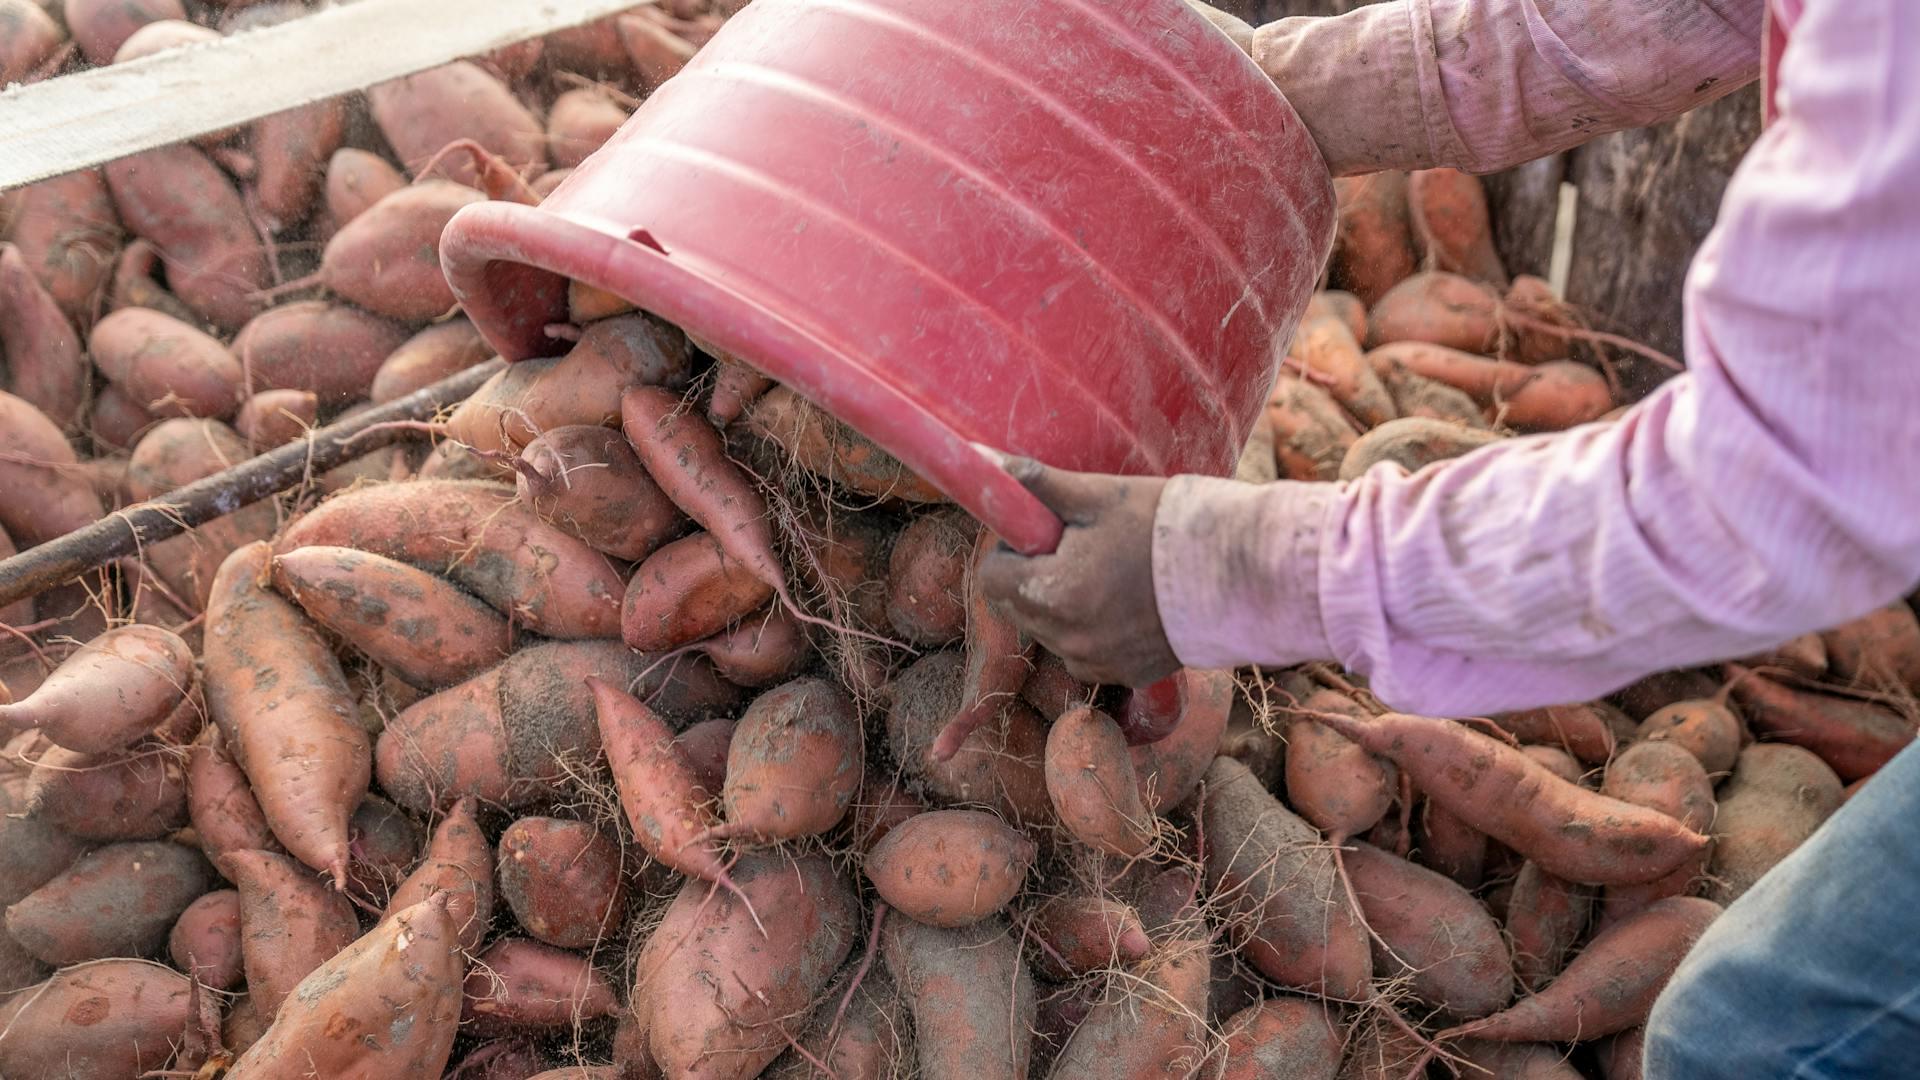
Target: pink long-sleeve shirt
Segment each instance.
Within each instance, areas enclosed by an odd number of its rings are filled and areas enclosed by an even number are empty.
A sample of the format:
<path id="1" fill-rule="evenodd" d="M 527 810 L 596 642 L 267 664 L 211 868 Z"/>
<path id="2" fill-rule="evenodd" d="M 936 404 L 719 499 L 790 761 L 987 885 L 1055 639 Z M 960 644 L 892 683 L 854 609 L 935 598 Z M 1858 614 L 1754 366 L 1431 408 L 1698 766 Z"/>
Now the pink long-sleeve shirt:
<path id="1" fill-rule="evenodd" d="M 1485 171 L 1675 112 L 1768 72 L 1771 120 L 1733 180 L 1685 285 L 1687 371 L 1615 422 L 1503 442 L 1410 476 L 1384 466 L 1348 483 L 1251 485 L 1191 476 L 1170 481 L 1155 518 L 1154 589 L 1172 647 L 1192 667 L 1332 659 L 1367 675 L 1383 700 L 1401 708 L 1447 716 L 1590 699 L 1652 672 L 1737 656 L 1855 617 L 1906 592 L 1920 577 L 1920 1 L 1912 0 L 1771 0 L 1633 0 L 1397 0 L 1329 20 L 1288 19 L 1260 30 L 1254 55 L 1296 101 L 1331 101 L 1354 92 L 1353 63 L 1380 73 L 1384 96 L 1370 108 L 1400 110 L 1369 142 L 1347 128 L 1315 133 L 1347 169 L 1444 165 Z"/>

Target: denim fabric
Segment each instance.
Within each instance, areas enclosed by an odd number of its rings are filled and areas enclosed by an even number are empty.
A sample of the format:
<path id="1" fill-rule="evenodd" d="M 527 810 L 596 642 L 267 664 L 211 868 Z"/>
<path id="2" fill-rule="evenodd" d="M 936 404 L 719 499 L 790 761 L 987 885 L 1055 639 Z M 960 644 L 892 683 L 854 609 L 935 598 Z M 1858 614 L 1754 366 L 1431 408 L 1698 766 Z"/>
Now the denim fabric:
<path id="1" fill-rule="evenodd" d="M 1810 839 L 1731 906 L 1701 940 L 1656 1004 L 1646 1030 L 1646 1080 L 1910 1080 L 1920 1076 L 1920 743 L 1891 761 Z"/>

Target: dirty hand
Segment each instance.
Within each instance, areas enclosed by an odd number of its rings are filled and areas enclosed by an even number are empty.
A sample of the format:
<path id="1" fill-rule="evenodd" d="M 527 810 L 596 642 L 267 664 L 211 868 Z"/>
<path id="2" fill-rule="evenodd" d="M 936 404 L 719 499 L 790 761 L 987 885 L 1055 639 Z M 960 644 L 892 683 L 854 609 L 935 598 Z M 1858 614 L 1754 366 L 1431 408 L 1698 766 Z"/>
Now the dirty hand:
<path id="1" fill-rule="evenodd" d="M 978 573 L 987 599 L 1022 631 L 1062 659 L 1071 674 L 1086 682 L 1145 687 L 1180 668 L 1164 631 L 1155 596 L 1152 567 L 1153 525 L 1164 478 L 1085 474 L 1052 469 L 1028 458 L 1005 458 L 1005 469 L 1066 523 L 1062 539 L 1053 555 L 1026 557 L 1002 546 L 985 556 Z"/>

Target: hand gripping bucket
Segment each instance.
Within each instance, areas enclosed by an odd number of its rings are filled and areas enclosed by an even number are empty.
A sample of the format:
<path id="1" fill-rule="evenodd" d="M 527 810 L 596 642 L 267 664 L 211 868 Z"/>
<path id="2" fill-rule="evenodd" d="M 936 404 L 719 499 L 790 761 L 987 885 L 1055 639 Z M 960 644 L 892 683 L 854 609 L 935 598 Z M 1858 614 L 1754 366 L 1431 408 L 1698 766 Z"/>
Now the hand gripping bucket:
<path id="1" fill-rule="evenodd" d="M 486 202 L 457 214 L 442 238 L 442 263 L 467 313 L 501 354 L 515 360 L 563 349 L 543 328 L 565 318 L 568 277 L 623 297 L 762 370 L 854 426 L 1028 554 L 1053 550 L 1062 524 L 974 444 L 1088 472 L 1228 474 L 1263 404 L 1331 243 L 1336 208 L 1328 172 L 1300 120 L 1270 81 L 1224 35 L 1179 0 L 755 0 L 538 207 Z"/>

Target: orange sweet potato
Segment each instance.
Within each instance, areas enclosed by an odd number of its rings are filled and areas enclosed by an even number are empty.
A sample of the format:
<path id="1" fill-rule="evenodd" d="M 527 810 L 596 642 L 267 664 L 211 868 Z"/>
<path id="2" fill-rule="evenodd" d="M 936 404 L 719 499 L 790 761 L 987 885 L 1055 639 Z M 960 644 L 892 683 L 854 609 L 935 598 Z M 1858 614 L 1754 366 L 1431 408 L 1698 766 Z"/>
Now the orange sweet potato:
<path id="1" fill-rule="evenodd" d="M 886 597 L 888 625 L 911 644 L 935 648 L 960 638 L 965 626 L 964 584 L 977 526 L 970 517 L 960 511 L 940 509 L 914 519 L 899 534 L 889 554 Z"/>
<path id="2" fill-rule="evenodd" d="M 36 0 L 0 0 L 0 86 L 27 81 L 53 56 L 67 39 L 60 24 Z"/>
<path id="3" fill-rule="evenodd" d="M 874 499 L 895 499 L 915 503 L 947 502 L 946 496 L 866 438 L 785 386 L 772 388 L 753 403 L 746 416 L 748 429 L 778 446 L 787 459 L 814 474 Z"/>
<path id="4" fill-rule="evenodd" d="M 611 636 L 617 627 L 622 586 L 616 566 L 606 557 L 546 523 L 515 502 L 509 490 L 489 483 L 440 480 L 364 487 L 330 499 L 287 528 L 274 548 L 280 554 L 306 546 L 349 547 L 442 573 L 527 629 L 554 638 L 598 638 Z"/>
<path id="5" fill-rule="evenodd" d="M 343 140 L 348 118 L 347 101 L 341 97 L 308 104 L 257 119 L 249 127 L 249 147 L 259 167 L 251 188 L 267 226 L 278 231 L 304 222 L 312 211 L 323 184 L 323 171 Z"/>
<path id="6" fill-rule="evenodd" d="M 1178 701 L 1179 713 L 1172 733 L 1157 741 L 1129 746 L 1142 796 L 1148 808 L 1158 815 L 1186 802 L 1207 771 L 1225 733 L 1233 703 L 1234 685 L 1231 674 L 1184 669 L 1173 677 L 1179 681 Z"/>
<path id="7" fill-rule="evenodd" d="M 173 293 L 193 310 L 225 329 L 237 328 L 253 315 L 259 304 L 253 294 L 269 285 L 267 256 L 251 224 L 240 194 L 228 177 L 198 147 L 177 144 L 110 162 L 103 169 L 121 218 L 134 233 L 152 242 L 167 260 L 167 277 Z"/>
<path id="8" fill-rule="evenodd" d="M 1500 1042 L 1566 1042 L 1595 1039 L 1641 1025 L 1656 997 L 1695 941 L 1721 913 L 1721 907 L 1711 901 L 1684 896 L 1659 900 L 1601 932 L 1569 964 L 1566 970 L 1543 990 L 1500 1013 L 1455 1029 L 1454 1033 Z"/>
<path id="9" fill-rule="evenodd" d="M 168 954 L 176 966 L 215 990 L 230 990 L 240 985 L 243 978 L 241 893 L 232 889 L 221 889 L 205 894 L 191 904 L 174 924 L 168 939 Z"/>
<path id="10" fill-rule="evenodd" d="M 1202 815 L 1207 836 L 1206 881 L 1227 912 L 1229 934 L 1255 969 L 1277 983 L 1351 1000 L 1366 996 L 1373 968 L 1364 922 L 1339 887 L 1334 857 L 1314 829 L 1275 800 L 1244 766 L 1230 758 L 1216 758 L 1205 775 Z"/>
<path id="11" fill-rule="evenodd" d="M 722 801 L 725 823 L 716 834 L 763 844 L 824 833 L 842 821 L 859 787 L 865 758 L 864 736 L 857 709 L 846 693 L 830 682 L 812 678 L 795 680 L 759 695 L 741 717 L 730 743 Z"/>
<path id="12" fill-rule="evenodd" d="M 96 392 L 90 405 L 85 425 L 94 442 L 96 450 L 104 453 L 129 451 L 159 420 L 117 386 L 107 383 Z"/>
<path id="13" fill-rule="evenodd" d="M 244 373 L 240 361 L 217 339 L 157 311 L 144 308 L 123 308 L 103 318 L 89 335 L 89 349 L 101 374 L 125 391 L 144 410 L 156 416 L 224 417 L 232 413 L 242 398 Z"/>
<path id="14" fill-rule="evenodd" d="M 252 447 L 261 452 L 286 444 L 302 437 L 318 425 L 319 397 L 311 391 L 295 389 L 265 390 L 249 397 L 239 405 L 233 424 L 235 430 Z"/>
<path id="15" fill-rule="evenodd" d="M 687 519 L 655 483 L 621 433 L 601 426 L 575 425 L 548 430 L 526 446 L 521 455 L 525 468 L 516 475 L 518 496 L 545 520 L 611 556 L 632 561 L 642 560 L 687 526 Z"/>
<path id="16" fill-rule="evenodd" d="M 1042 972 L 1055 981 L 1069 981 L 1090 972 L 1112 966 L 1131 964 L 1144 958 L 1153 948 L 1137 912 L 1126 904 L 1096 896 L 1068 894 L 1052 897 L 1033 911 L 1027 927 L 1042 947 L 1033 955 Z"/>
<path id="17" fill-rule="evenodd" d="M 583 822 L 543 817 L 517 819 L 501 836 L 498 849 L 500 891 L 519 924 L 536 939 L 561 949 L 587 949 L 611 939 L 626 914 L 627 898 L 618 843 L 593 826 Z"/>
<path id="18" fill-rule="evenodd" d="M 349 883 L 356 893 L 377 900 L 387 896 L 420 856 L 424 838 L 421 828 L 408 814 L 386 799 L 369 794 L 349 818 Z"/>
<path id="19" fill-rule="evenodd" d="M 699 644 L 699 648 L 723 678 L 742 687 L 753 688 L 767 687 L 790 679 L 806 664 L 811 654 L 811 642 L 805 628 L 783 606 L 776 603 Z"/>
<path id="20" fill-rule="evenodd" d="M 1560 974 L 1580 937 L 1585 933 L 1592 913 L 1593 890 L 1586 886 L 1570 883 L 1546 873 L 1536 863 L 1524 863 L 1514 881 L 1504 916 L 1504 925 L 1512 947 L 1515 972 L 1522 987 L 1534 992 Z"/>
<path id="21" fill-rule="evenodd" d="M 286 1062 L 298 1061 L 317 1075 L 380 1077 L 439 1076 L 446 1067 L 459 1026 L 461 982 L 464 963 L 445 903 L 436 898 L 402 911 L 326 961 L 295 988 L 264 1033 L 225 1073 L 229 1080 L 267 1080 L 284 1076 Z"/>
<path id="22" fill-rule="evenodd" d="M 471 797 L 459 798 L 435 830 L 421 862 L 393 891 L 383 921 L 392 921 L 398 914 L 434 897 L 445 906 L 460 947 L 469 952 L 476 951 L 490 924 L 494 903 L 492 852 L 476 818 L 476 803 Z"/>
<path id="23" fill-rule="evenodd" d="M 985 805 L 1021 827 L 1053 821 L 1054 812 L 1047 794 L 1043 763 L 1046 731 L 1031 708 L 1016 699 L 1005 707 L 998 723 L 975 729 L 952 758 L 934 763 L 927 750 L 960 703 L 965 662 L 958 652 L 931 653 L 912 664 L 896 678 L 886 723 L 892 755 L 916 782 L 915 788 L 939 803 Z"/>
<path id="24" fill-rule="evenodd" d="M 1887 691 L 1920 692 L 1920 621 L 1906 603 L 1898 601 L 1820 635 L 1833 675 L 1843 681 L 1866 689 Z"/>
<path id="25" fill-rule="evenodd" d="M 1871 775 L 1914 740 L 1914 725 L 1898 713 L 1874 703 L 1798 689 L 1754 673 L 1738 665 L 1728 664 L 1725 669 L 1731 681 L 1731 693 L 1754 731 L 1813 751 L 1846 782 Z"/>
<path id="26" fill-rule="evenodd" d="M 465 982 L 462 1019 L 483 1034 L 514 1030 L 566 1030 L 616 1013 L 618 1005 L 612 983 L 582 955 L 521 938 L 500 938 L 477 955 Z"/>
<path id="27" fill-rule="evenodd" d="M 873 965 L 853 988 L 850 975 L 844 972 L 829 988 L 795 1041 L 815 1060 L 827 1065 L 840 1080 L 888 1080 L 903 1073 L 912 1055 L 910 1038 L 906 1033 L 908 1021 L 897 988 L 880 965 Z M 821 1074 L 807 1058 L 792 1050 L 779 1057 L 761 1076 L 763 1080 L 816 1080 Z M 839 1005 L 843 999 L 849 1002 L 844 1012 Z"/>
<path id="28" fill-rule="evenodd" d="M 1534 375 L 1509 396 L 1489 403 L 1489 417 L 1496 422 L 1524 432 L 1559 431 L 1597 420 L 1615 406 L 1612 393 L 1600 372 L 1583 364 L 1570 361 L 1554 361 L 1533 366 Z"/>
<path id="29" fill-rule="evenodd" d="M 1741 723 L 1721 701 L 1710 699 L 1692 699 L 1675 702 L 1659 709 L 1647 717 L 1637 729 L 1636 738 L 1642 741 L 1672 741 L 1693 755 L 1710 776 L 1724 775 L 1732 768 L 1741 748 Z"/>
<path id="30" fill-rule="evenodd" d="M 440 233 L 456 211 L 485 197 L 476 189 L 443 180 L 425 180 L 401 189 L 379 200 L 339 229 L 328 242 L 322 256 L 321 281 L 336 295 L 376 314 L 411 323 L 423 323 L 449 312 L 456 304 L 440 267 L 438 248 Z"/>
<path id="31" fill-rule="evenodd" d="M 264 586 L 271 554 L 264 541 L 239 549 L 223 563 L 214 580 L 203 659 L 207 702 L 247 776 L 264 815 L 280 844 L 306 865 L 332 874 L 337 887 L 344 887 L 349 854 L 347 822 L 353 808 L 364 799 L 370 777 L 371 751 L 365 730 L 354 720 L 354 699 L 334 655 L 320 633 L 299 611 Z"/>
<path id="32" fill-rule="evenodd" d="M 1333 1080 L 1339 1070 L 1346 1039 L 1340 1023 L 1325 1005 L 1303 999 L 1283 996 L 1268 998 L 1233 1014 L 1223 1022 L 1225 1062 L 1219 1080 L 1268 1080 L 1279 1076 L 1295 1080 Z"/>
<path id="33" fill-rule="evenodd" d="M 774 590 L 745 564 L 729 557 L 711 534 L 703 531 L 666 544 L 641 563 L 628 584 L 622 606 L 622 638 L 634 648 L 656 650 L 671 648 L 712 636 L 766 604 Z"/>
<path id="34" fill-rule="evenodd" d="M 1091 704 L 1094 697 L 1094 688 L 1071 675 L 1059 657 L 1042 648 L 1036 650 L 1033 670 L 1021 688 L 1021 698 L 1039 712 L 1043 719 L 1052 722 L 1076 705 Z"/>
<path id="35" fill-rule="evenodd" d="M 1389 171 L 1360 176 L 1336 178 L 1334 182 L 1338 205 L 1338 226 L 1332 262 L 1333 281 L 1341 288 L 1352 292 L 1370 307 L 1392 287 L 1412 274 L 1416 267 L 1408 207 L 1408 176 L 1405 172 Z"/>
<path id="36" fill-rule="evenodd" d="M 0 357 L 4 357 L 8 387 L 65 429 L 74 427 L 79 420 L 89 383 L 87 365 L 80 349 L 80 340 L 67 316 L 26 263 L 19 250 L 11 244 L 0 244 Z"/>
<path id="37" fill-rule="evenodd" d="M 0 391 L 0 490 L 8 493 L 0 502 L 0 528 L 23 550 L 91 523 L 105 513 L 100 500 L 78 468 L 78 459 L 55 423 L 25 399 Z"/>
<path id="38" fill-rule="evenodd" d="M 338 635 L 413 687 L 434 690 L 460 682 L 502 661 L 510 650 L 513 638 L 506 619 L 444 578 L 391 559 L 348 548 L 309 546 L 288 551 L 272 559 L 273 586 L 321 626 Z"/>
<path id="39" fill-rule="evenodd" d="M 406 178 L 378 155 L 358 148 L 345 147 L 335 151 L 328 162 L 324 194 L 328 217 L 335 230 L 343 227 L 377 202 L 406 186 Z"/>
<path id="40" fill-rule="evenodd" d="M 1609 712 L 1594 704 L 1573 704 L 1526 710 L 1494 716 L 1494 722 L 1522 743 L 1564 748 L 1581 762 L 1591 765 L 1605 764 L 1612 757 L 1620 741 Z"/>
<path id="41" fill-rule="evenodd" d="M 243 773 L 227 751 L 219 727 L 210 725 L 199 740 L 187 748 L 188 805 L 190 821 L 202 850 L 222 875 L 232 879 L 233 873 L 228 860 L 233 853 L 251 850 L 276 850 L 280 849 Z"/>
<path id="42" fill-rule="evenodd" d="M 1583 1074 L 1568 1060 L 1569 1055 L 1560 1047 L 1538 1043 L 1496 1043 L 1469 1039 L 1460 1044 L 1458 1052 L 1463 1059 L 1465 1072 L 1485 1080 L 1582 1080 Z"/>
<path id="43" fill-rule="evenodd" d="M 468 138 L 502 159 L 514 170 L 530 176 L 547 165 L 546 134 L 539 122 L 500 80 L 469 61 L 457 61 L 377 85 L 366 91 L 372 115 L 401 162 L 415 174 L 448 144 Z M 478 174 L 472 165 L 456 157 L 441 160 L 435 170 L 460 184 L 472 183 Z"/>
<path id="44" fill-rule="evenodd" d="M 1334 399 L 1365 426 L 1373 426 L 1395 418 L 1398 414 L 1392 399 L 1343 318 L 1331 313 L 1303 320 L 1289 348 L 1288 363 L 1295 373 L 1324 387 Z"/>
<path id="45" fill-rule="evenodd" d="M 1306 820 L 1339 840 L 1364 834 L 1385 816 L 1397 792 L 1397 775 L 1392 766 L 1304 714 L 1289 721 L 1286 730 L 1285 790 L 1288 803 Z M 1300 702 L 1302 712 L 1329 711 L 1360 717 L 1366 714 L 1346 696 L 1329 690 L 1318 690 Z"/>
<path id="46" fill-rule="evenodd" d="M 857 849 L 863 853 L 869 852 L 889 832 L 911 817 L 930 809 L 926 804 L 905 790 L 897 776 L 881 778 L 869 770 L 855 802 L 851 823 L 851 837 Z"/>
<path id="47" fill-rule="evenodd" d="M 160 950 L 176 918 L 209 886 L 211 870 L 199 853 L 184 845 L 168 842 L 125 842 L 106 845 L 79 857 L 71 866 L 6 909 L 5 929 L 23 949 L 46 964 L 61 966 L 108 957 L 151 954 Z"/>
<path id="48" fill-rule="evenodd" d="M 163 421 L 146 434 L 135 447 L 128 464 L 127 491 L 133 499 L 150 499 L 243 462 L 251 455 L 246 443 L 230 428 L 218 421 L 181 418 Z M 197 608 L 205 607 L 218 566 L 236 549 L 272 534 L 278 514 L 272 501 L 261 501 L 203 524 L 179 536 L 145 547 L 146 562 L 177 598 Z"/>
<path id="49" fill-rule="evenodd" d="M 25 810 L 31 817 L 82 839 L 101 841 L 148 840 L 161 839 L 188 822 L 186 778 L 179 762 L 161 745 L 154 741 L 128 750 L 89 754 L 53 747 L 43 754 L 29 774 Z"/>
<path id="50" fill-rule="evenodd" d="M 808 1009 L 850 952 L 858 924 L 858 903 L 852 888 L 822 855 L 770 853 L 742 856 L 732 872 L 741 895 L 713 895 L 707 882 L 690 879 L 681 889 L 635 962 L 636 981 L 630 1000 L 646 1013 L 651 1051 L 664 1074 L 727 1080 L 750 1080 L 785 1049 L 785 1040 L 765 1038 L 769 1022 Z M 705 986 L 707 993 L 687 995 L 679 988 Z M 908 922 L 889 919 L 889 928 Z"/>
<path id="51" fill-rule="evenodd" d="M 67 28 L 88 63 L 97 66 L 110 65 L 122 43 L 143 25 L 163 20 L 186 20 L 187 15 L 179 0 L 67 0 L 62 9 Z"/>
<path id="52" fill-rule="evenodd" d="M 470 321 L 462 317 L 424 327 L 387 355 L 373 376 L 368 397 L 376 404 L 397 399 L 492 358 L 493 350 Z"/>
<path id="53" fill-rule="evenodd" d="M 1380 297 L 1369 309 L 1367 345 L 1372 348 L 1395 342 L 1423 342 L 1473 353 L 1487 353 L 1499 342 L 1500 330 L 1497 318 L 1498 294 L 1488 287 L 1460 275 L 1441 271 L 1426 271 L 1407 278 Z M 1459 384 L 1410 363 L 1412 370 L 1455 386 Z"/>
<path id="54" fill-rule="evenodd" d="M 366 397 L 383 361 L 406 341 L 406 331 L 390 321 L 348 305 L 317 301 L 300 301 L 273 308 L 252 319 L 234 340 L 233 352 L 246 362 L 254 389 L 298 389 L 312 391 L 327 405 L 337 405 Z"/>
<path id="55" fill-rule="evenodd" d="M 1151 847 L 1154 831 L 1153 817 L 1145 805 L 1124 735 L 1109 716 L 1089 706 L 1068 708 L 1049 728 L 1044 759 L 1047 792 L 1062 826 L 1084 844 L 1122 858 L 1138 857 Z"/>
<path id="56" fill-rule="evenodd" d="M 546 135 L 548 155 L 555 166 L 565 168 L 577 166 L 609 139 L 627 120 L 627 112 L 604 92 L 596 88 L 580 88 L 564 92 L 555 99 L 548 112 Z"/>
<path id="57" fill-rule="evenodd" d="M 1810 752 L 1794 745 L 1757 743 L 1741 751 L 1731 777 L 1720 787 L 1717 812 L 1713 825 L 1714 846 L 1706 895 L 1723 904 L 1730 904 L 1750 888 L 1767 872 L 1805 841 L 1842 804 L 1842 784 L 1832 769 Z"/>
<path id="58" fill-rule="evenodd" d="M 1441 168 L 1414 171 L 1408 178 L 1408 208 L 1414 242 L 1428 265 L 1506 289 L 1508 282 L 1507 272 L 1496 249 L 1485 190 L 1479 177 L 1454 169 Z"/>
<path id="59" fill-rule="evenodd" d="M 1507 1004 L 1514 992 L 1514 965 L 1497 923 L 1473 895 L 1444 876 L 1365 844 L 1356 843 L 1344 850 L 1343 862 L 1362 913 L 1374 936 L 1374 969 L 1384 978 L 1406 978 L 1413 995 L 1449 1016 L 1462 1020 L 1487 1015 Z"/>
<path id="60" fill-rule="evenodd" d="M 1210 945 L 1204 939 L 1173 941 L 1131 969 L 1123 989 L 1095 1003 L 1074 1030 L 1052 1065 L 1050 1076 L 1059 1080 L 1082 1077 L 1103 1080 L 1124 1080 L 1155 1075 L 1182 1077 L 1194 1075 L 1206 1054 L 1206 1017 L 1209 1003 Z"/>
<path id="61" fill-rule="evenodd" d="M 227 858 L 240 894 L 242 929 L 241 947 L 249 994 L 257 999 L 258 1007 L 271 1013 L 315 969 L 352 943 L 360 932 L 354 906 L 343 893 L 335 891 L 306 868 L 286 856 L 262 852 L 235 852 Z"/>
<path id="62" fill-rule="evenodd" d="M 882 957 L 912 1012 L 920 1078 L 931 1080 L 1016 1080 L 1027 1076 L 1035 1018 L 1035 988 L 1021 955 L 1020 938 L 997 916 L 955 929 L 931 927 L 906 919 L 887 919 L 882 931 Z"/>
<path id="63" fill-rule="evenodd" d="M 149 1070 L 166 1069 L 192 1017 L 192 988 L 189 978 L 160 964 L 133 959 L 112 959 L 70 967 L 0 1006 L 0 1073 L 10 1077 L 139 1077 Z"/>
<path id="64" fill-rule="evenodd" d="M 192 651 L 178 635 L 158 627 L 134 625 L 112 629 L 73 652 L 30 694 L 10 704 L 0 704 L 0 724 L 16 731 L 36 727 L 52 742 L 77 752 L 100 753 L 121 750 L 153 732 L 183 701 L 196 681 Z"/>
<path id="65" fill-rule="evenodd" d="M 1038 850 L 1032 841 L 991 813 L 968 810 L 940 810 L 914 815 L 894 828 L 867 854 L 863 869 L 882 899 L 909 918 L 931 926 L 954 927 L 970 925 L 1005 908 L 1022 887 Z"/>
<path id="66" fill-rule="evenodd" d="M 1600 789 L 1603 794 L 1668 814 L 1692 830 L 1708 834 L 1716 813 L 1713 786 L 1702 764 L 1690 753 L 1672 741 L 1660 740 L 1629 745 L 1608 766 Z M 1610 921 L 1664 897 L 1687 895 L 1707 868 L 1711 847 L 1658 881 L 1636 886 L 1618 886 L 1607 888 L 1604 900 L 1605 917 Z"/>
<path id="67" fill-rule="evenodd" d="M 9 239 L 19 250 L 28 269 L 34 273 L 71 320 L 89 320 L 95 315 L 95 306 L 110 277 L 125 234 L 103 174 L 98 170 L 82 170 L 19 188 Z"/>
<path id="68" fill-rule="evenodd" d="M 1337 479 L 1343 459 L 1360 434 L 1342 407 L 1325 389 L 1305 379 L 1283 374 L 1272 392 L 1266 415 L 1272 427 L 1276 461 L 1281 477 L 1301 481 Z"/>
<path id="69" fill-rule="evenodd" d="M 198 314 L 165 289 L 155 277 L 161 267 L 161 255 L 148 240 L 136 239 L 126 245 L 115 262 L 107 307 L 112 310 L 128 307 L 143 307 L 158 311 L 184 323 L 195 324 L 201 321 Z"/>

